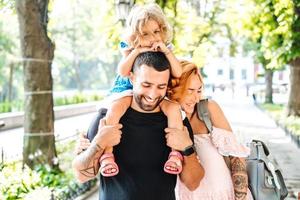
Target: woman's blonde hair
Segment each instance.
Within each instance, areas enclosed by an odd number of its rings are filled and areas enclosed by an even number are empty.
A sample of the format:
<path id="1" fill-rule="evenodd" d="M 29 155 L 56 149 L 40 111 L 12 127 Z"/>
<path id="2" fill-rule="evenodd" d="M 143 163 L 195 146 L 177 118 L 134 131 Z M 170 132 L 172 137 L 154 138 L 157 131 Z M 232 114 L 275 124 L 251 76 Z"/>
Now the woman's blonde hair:
<path id="1" fill-rule="evenodd" d="M 203 84 L 203 79 L 197 67 L 194 63 L 187 61 L 186 62 L 185 60 L 180 62 L 183 72 L 180 78 L 172 78 L 169 85 L 168 92 L 168 98 L 175 101 L 179 101 L 187 92 L 187 88 L 191 80 L 191 75 L 198 75 L 199 78 L 201 83 Z"/>
<path id="2" fill-rule="evenodd" d="M 153 3 L 149 4 L 143 5 L 137 5 L 133 7 L 128 17 L 126 22 L 127 30 L 127 35 L 126 39 L 130 46 L 135 47 L 138 43 L 138 41 L 142 33 L 142 28 L 149 20 L 153 20 L 157 22 L 160 28 L 162 40 L 166 44 L 170 43 L 172 39 L 172 29 L 165 16 L 161 8 L 157 4 Z"/>

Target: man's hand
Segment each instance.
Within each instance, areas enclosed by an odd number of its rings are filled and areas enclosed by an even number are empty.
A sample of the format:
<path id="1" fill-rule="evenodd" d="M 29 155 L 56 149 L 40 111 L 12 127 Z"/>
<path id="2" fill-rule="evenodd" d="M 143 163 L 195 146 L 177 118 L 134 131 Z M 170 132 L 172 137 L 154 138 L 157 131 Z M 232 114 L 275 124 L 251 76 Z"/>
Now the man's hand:
<path id="1" fill-rule="evenodd" d="M 106 125 L 105 120 L 106 119 L 101 119 L 99 124 L 98 131 L 92 143 L 94 143 L 100 148 L 104 150 L 104 149 L 108 147 L 112 147 L 120 143 L 121 135 L 122 133 L 120 129 L 122 128 L 122 124 L 110 125 Z"/>
<path id="2" fill-rule="evenodd" d="M 105 148 L 110 147 L 116 145 L 120 142 L 121 136 L 121 131 L 122 125 L 120 124 L 109 126 L 105 124 L 105 120 L 101 119 L 99 124 L 97 133 L 92 142 L 86 150 L 75 157 L 72 164 L 76 176 L 79 182 L 84 182 L 96 176 L 98 172 L 100 167 L 99 160 L 104 151 Z"/>
<path id="3" fill-rule="evenodd" d="M 180 130 L 175 128 L 165 128 L 166 135 L 167 145 L 168 146 L 172 148 L 177 150 L 182 151 L 187 147 L 192 145 L 193 143 L 189 135 L 188 129 L 184 126 L 184 130 Z"/>

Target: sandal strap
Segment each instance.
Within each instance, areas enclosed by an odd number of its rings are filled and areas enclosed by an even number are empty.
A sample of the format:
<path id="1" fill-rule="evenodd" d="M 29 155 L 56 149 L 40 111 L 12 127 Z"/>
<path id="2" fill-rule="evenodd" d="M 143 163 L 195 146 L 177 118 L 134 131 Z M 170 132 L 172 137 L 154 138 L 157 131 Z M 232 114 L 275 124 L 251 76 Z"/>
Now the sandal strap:
<path id="1" fill-rule="evenodd" d="M 177 151 L 174 150 L 170 152 L 169 157 L 170 158 L 172 156 L 176 156 L 177 157 L 182 161 L 183 161 L 183 157 L 181 153 Z"/>
<path id="2" fill-rule="evenodd" d="M 99 160 L 100 164 L 104 159 L 109 158 L 113 158 L 114 160 L 114 154 L 112 153 L 106 153 L 102 154 L 102 155 Z"/>

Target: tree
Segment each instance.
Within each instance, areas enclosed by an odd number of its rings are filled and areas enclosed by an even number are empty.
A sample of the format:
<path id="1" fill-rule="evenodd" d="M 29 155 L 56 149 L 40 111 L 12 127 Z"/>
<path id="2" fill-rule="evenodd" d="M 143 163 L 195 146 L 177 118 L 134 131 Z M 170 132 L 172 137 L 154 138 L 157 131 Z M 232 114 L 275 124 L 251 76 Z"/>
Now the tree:
<path id="1" fill-rule="evenodd" d="M 260 39 L 257 39 L 257 41 L 246 39 L 246 40 L 244 43 L 244 51 L 248 53 L 248 52 L 253 51 L 254 53 L 254 61 L 261 64 L 265 72 L 265 75 L 264 73 L 266 87 L 265 88 L 265 98 L 264 102 L 267 103 L 273 103 L 273 74 L 275 69 L 273 69 L 267 68 L 268 63 L 269 65 L 270 60 L 267 60 L 264 56 L 264 52 L 261 51 L 261 46 Z"/>
<path id="2" fill-rule="evenodd" d="M 287 114 L 288 116 L 292 115 L 296 116 L 300 116 L 300 92 L 299 94 L 300 88 L 300 2 L 299 0 L 295 0 L 293 1 L 294 5 L 294 14 L 293 19 L 291 37 L 291 41 L 290 39 L 291 45 L 289 50 L 286 54 L 285 57 L 285 61 L 290 64 L 290 93 L 288 103 L 288 110 Z"/>
<path id="3" fill-rule="evenodd" d="M 300 89 L 300 19 L 300 0 L 286 0 L 282 1 L 270 0 L 251 0 L 253 10 L 246 16 L 252 20 L 245 20 L 246 28 L 249 32 L 249 38 L 251 38 L 255 41 L 259 41 L 257 39 L 258 37 L 261 45 L 260 50 L 267 61 L 270 60 L 266 66 L 269 69 L 277 69 L 289 64 L 290 66 L 290 93 L 287 108 L 287 116 L 291 115 L 300 116 L 300 93 L 298 92 Z"/>
<path id="4" fill-rule="evenodd" d="M 56 156 L 54 129 L 54 115 L 53 108 L 52 85 L 51 65 L 54 55 L 55 46 L 51 41 L 47 34 L 48 12 L 48 0 L 41 1 L 35 0 L 24 0 L 20 1 L 16 1 L 16 8 L 18 16 L 21 45 L 23 58 L 25 99 L 24 106 L 24 132 L 23 163 L 32 168 L 38 164 L 48 164 L 53 167 L 58 165 L 54 162 L 57 155 Z"/>
<path id="5" fill-rule="evenodd" d="M 87 0 L 83 1 L 75 0 L 65 0 L 63 1 L 55 1 L 51 4 L 52 8 L 48 31 L 57 45 L 55 52 L 55 57 L 53 65 L 54 86 L 55 90 L 94 89 L 106 89 L 110 87 L 116 75 L 116 68 L 121 56 L 118 45 L 122 37 L 123 28 L 115 13 L 115 8 L 114 0 L 105 1 L 95 4 L 94 0 Z"/>

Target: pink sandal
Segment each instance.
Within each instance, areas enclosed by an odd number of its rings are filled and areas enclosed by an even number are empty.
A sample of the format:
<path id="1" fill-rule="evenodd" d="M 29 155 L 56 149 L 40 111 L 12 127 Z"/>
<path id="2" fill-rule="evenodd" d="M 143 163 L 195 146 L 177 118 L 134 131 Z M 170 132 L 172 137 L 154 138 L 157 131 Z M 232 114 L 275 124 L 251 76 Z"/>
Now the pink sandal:
<path id="1" fill-rule="evenodd" d="M 117 164 L 113 161 L 115 160 L 114 157 L 113 153 L 104 153 L 100 158 L 99 162 L 100 164 L 100 173 L 105 177 L 109 177 L 117 175 L 119 173 L 119 169 Z M 107 158 L 111 158 L 114 160 L 111 162 L 106 161 L 106 162 L 103 166 L 102 162 Z"/>
<path id="2" fill-rule="evenodd" d="M 182 164 L 183 158 L 181 154 L 177 151 L 171 151 L 169 155 L 168 160 L 165 164 L 164 167 L 164 171 L 171 174 L 180 174 L 182 170 Z M 175 159 L 179 161 L 177 161 L 171 160 L 171 157 L 176 157 Z M 175 163 L 176 167 L 173 166 Z M 181 164 L 178 164 L 179 163 Z"/>

